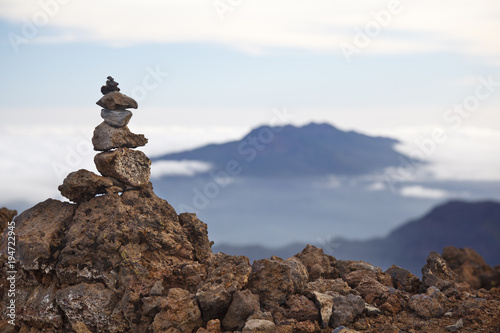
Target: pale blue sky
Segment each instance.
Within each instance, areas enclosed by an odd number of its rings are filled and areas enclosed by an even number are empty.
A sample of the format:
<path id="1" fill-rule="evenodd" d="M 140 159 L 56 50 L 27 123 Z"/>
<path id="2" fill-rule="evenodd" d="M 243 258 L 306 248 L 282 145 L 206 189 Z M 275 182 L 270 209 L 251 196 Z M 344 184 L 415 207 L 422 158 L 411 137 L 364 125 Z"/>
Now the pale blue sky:
<path id="1" fill-rule="evenodd" d="M 345 129 L 353 129 L 373 134 L 391 135 L 404 140 L 406 151 L 415 149 L 415 140 L 424 140 L 435 127 L 450 127 L 443 119 L 446 111 L 475 94 L 481 78 L 500 82 L 500 4 L 497 0 L 461 1 L 361 1 L 354 2 L 318 0 L 314 1 L 206 1 L 196 0 L 98 1 L 54 0 L 34 1 L 0 0 L 0 70 L 2 155 L 10 159 L 2 165 L 3 199 L 22 197 L 24 191 L 41 178 L 47 179 L 39 188 L 57 187 L 59 180 L 50 169 L 51 162 L 67 158 L 68 148 L 58 149 L 56 144 L 91 136 L 92 128 L 101 121 L 95 101 L 100 97 L 99 89 L 109 74 L 115 77 L 124 93 L 131 95 L 149 85 L 130 124 L 131 129 L 150 137 L 150 143 L 144 150 L 152 154 L 190 147 L 209 141 L 222 141 L 239 137 L 254 126 L 269 123 L 274 108 L 285 108 L 294 115 L 291 123 L 302 124 L 312 121 L 326 121 Z M 447 131 L 450 139 L 428 158 L 451 168 L 447 174 L 460 178 L 474 170 L 483 179 L 497 178 L 494 171 L 500 164 L 500 156 L 495 139 L 500 139 L 500 85 L 496 87 L 461 123 L 461 127 Z M 345 45 L 358 48 L 359 53 L 349 59 L 341 52 Z M 359 34 L 370 33 L 370 26 L 376 29 L 366 46 L 359 43 Z M 225 12 L 217 12 L 213 5 L 220 2 L 236 4 Z M 27 172 L 33 175 L 29 182 L 17 192 L 15 188 Z M 30 150 L 40 153 L 40 159 L 24 159 L 21 155 Z M 151 71 L 169 72 L 156 81 L 151 78 Z M 93 168 L 90 156 L 81 166 Z M 40 189 L 40 197 L 50 192 Z M 389 11 L 395 3 L 398 9 Z"/>

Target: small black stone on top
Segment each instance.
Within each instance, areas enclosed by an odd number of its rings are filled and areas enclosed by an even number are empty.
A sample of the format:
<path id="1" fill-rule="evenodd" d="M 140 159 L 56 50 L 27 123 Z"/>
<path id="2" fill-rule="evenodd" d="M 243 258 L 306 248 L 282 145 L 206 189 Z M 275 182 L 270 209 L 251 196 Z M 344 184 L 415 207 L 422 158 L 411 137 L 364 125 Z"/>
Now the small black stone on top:
<path id="1" fill-rule="evenodd" d="M 115 81 L 114 82 L 114 78 L 110 76 L 107 77 L 106 85 L 101 87 L 101 92 L 104 96 L 105 95 L 110 92 L 115 91 L 120 91 L 120 88 L 118 88 L 119 83 Z"/>

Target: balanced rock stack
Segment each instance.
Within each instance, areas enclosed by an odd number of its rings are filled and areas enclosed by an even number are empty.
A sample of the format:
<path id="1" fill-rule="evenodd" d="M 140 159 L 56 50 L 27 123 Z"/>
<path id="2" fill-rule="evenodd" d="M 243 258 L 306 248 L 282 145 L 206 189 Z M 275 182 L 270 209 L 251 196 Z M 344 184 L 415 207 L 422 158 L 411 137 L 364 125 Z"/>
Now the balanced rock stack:
<path id="1" fill-rule="evenodd" d="M 102 152 L 95 156 L 94 160 L 97 170 L 101 173 L 102 177 L 86 170 L 81 170 L 69 174 L 59 189 L 62 195 L 75 202 L 81 202 L 86 201 L 98 194 L 115 193 L 137 188 L 143 188 L 149 186 L 151 161 L 143 152 L 133 149 L 147 144 L 148 140 L 141 134 L 133 134 L 127 126 L 133 114 L 128 108 L 138 109 L 138 105 L 135 100 L 121 93 L 117 83 L 112 77 L 108 75 L 106 85 L 100 89 L 104 96 L 95 103 L 102 107 L 101 117 L 105 120 L 95 128 L 92 140 L 94 150 Z"/>

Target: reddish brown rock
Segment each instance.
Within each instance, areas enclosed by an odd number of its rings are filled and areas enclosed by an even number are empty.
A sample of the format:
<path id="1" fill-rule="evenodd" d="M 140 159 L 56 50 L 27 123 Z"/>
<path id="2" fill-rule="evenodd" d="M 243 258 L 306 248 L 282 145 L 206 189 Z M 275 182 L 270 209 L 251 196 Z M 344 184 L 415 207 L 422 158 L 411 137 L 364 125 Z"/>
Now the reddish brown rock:
<path id="1" fill-rule="evenodd" d="M 481 276 L 481 286 L 486 289 L 491 289 L 500 286 L 500 265 L 498 265 L 494 267 L 492 272 L 491 273 L 491 274 L 486 273 L 482 275 Z"/>
<path id="2" fill-rule="evenodd" d="M 145 187 L 149 185 L 151 160 L 142 152 L 133 150 L 126 148 L 120 148 L 111 152 L 104 152 L 96 155 L 94 159 L 97 169 L 103 176 L 115 178 L 121 182 L 134 187 Z"/>
<path id="3" fill-rule="evenodd" d="M 292 257 L 286 260 L 274 256 L 269 259 L 265 259 L 254 261 L 252 268 L 252 273 L 250 276 L 248 287 L 254 294 L 259 294 L 261 302 L 265 304 L 275 302 L 279 304 L 285 303 L 287 299 L 287 295 L 300 292 L 308 281 L 308 276 L 305 266 L 297 259 Z"/>
<path id="4" fill-rule="evenodd" d="M 317 322 L 305 321 L 301 321 L 303 322 L 298 322 L 293 325 L 293 330 L 292 332 L 314 333 L 319 331 L 319 326 Z"/>
<path id="5" fill-rule="evenodd" d="M 492 275 L 493 270 L 475 250 L 468 248 L 459 249 L 453 246 L 449 246 L 444 248 L 442 256 L 449 266 L 458 276 L 460 280 L 466 282 L 474 289 L 479 289 L 483 287 L 489 287 L 482 284 L 482 280 L 485 280 L 485 276 Z"/>
<path id="6" fill-rule="evenodd" d="M 113 310 L 118 300 L 114 292 L 106 288 L 101 283 L 95 284 L 80 284 L 75 286 L 71 286 L 57 291 L 56 296 L 56 300 L 57 304 L 62 310 L 69 323 L 73 325 L 79 322 L 83 323 L 86 327 L 95 331 L 102 331 L 109 327 L 116 326 L 121 326 L 121 324 L 116 323 L 113 317 Z"/>
<path id="7" fill-rule="evenodd" d="M 226 330 L 240 330 L 243 328 L 244 324 L 249 316 L 261 310 L 260 309 L 259 299 L 257 295 L 252 294 L 250 290 L 247 289 L 242 291 L 237 291 L 233 294 L 232 301 L 224 318 L 222 322 L 223 325 Z"/>
<path id="8" fill-rule="evenodd" d="M 389 291 L 388 287 L 383 285 L 376 280 L 370 277 L 366 277 L 361 280 L 356 289 L 360 294 L 363 298 L 367 300 L 367 303 L 373 303 L 373 300 L 380 299 L 384 298 Z"/>
<path id="9" fill-rule="evenodd" d="M 335 258 L 324 253 L 323 249 L 318 248 L 311 245 L 307 245 L 302 252 L 299 253 L 294 256 L 301 261 L 306 268 L 311 282 L 319 278 L 330 279 L 338 278 L 339 274 L 336 268 L 336 260 Z"/>
<path id="10" fill-rule="evenodd" d="M 219 319 L 215 319 L 211 320 L 207 323 L 206 328 L 200 328 L 195 332 L 198 333 L 221 333 L 221 324 Z"/>
<path id="11" fill-rule="evenodd" d="M 292 318 L 300 322 L 303 321 L 309 321 L 313 322 L 319 320 L 319 311 L 315 304 L 305 296 L 295 294 L 290 296 L 285 304 L 284 316 L 288 318 Z"/>
<path id="12" fill-rule="evenodd" d="M 108 151 L 117 148 L 135 148 L 144 146 L 148 143 L 148 139 L 141 134 L 135 134 L 131 132 L 127 126 L 119 127 L 112 126 L 103 121 L 102 123 L 95 128 L 92 140 L 95 151 Z"/>
<path id="13" fill-rule="evenodd" d="M 138 105 L 136 101 L 130 97 L 123 94 L 118 91 L 109 92 L 95 103 L 105 109 L 114 110 L 124 110 L 130 108 L 137 109 Z"/>
<path id="14" fill-rule="evenodd" d="M 232 256 L 221 253 L 213 254 L 209 260 L 207 272 L 207 277 L 199 287 L 196 296 L 201 308 L 204 321 L 224 316 L 229 308 L 234 292 L 241 290 L 246 286 L 251 272 L 251 267 L 247 257 L 239 256 Z"/>
<path id="15" fill-rule="evenodd" d="M 380 307 L 380 309 L 392 314 L 395 314 L 400 312 L 406 304 L 406 295 L 402 294 L 402 292 L 398 291 L 393 291 L 392 293 L 390 292 L 382 301 Z"/>
<path id="16" fill-rule="evenodd" d="M 397 289 L 412 293 L 416 293 L 420 290 L 421 282 L 418 278 L 409 271 L 397 266 L 393 265 L 386 272 L 391 278 L 392 285 Z"/>
<path id="17" fill-rule="evenodd" d="M 458 275 L 451 270 L 446 262 L 439 254 L 435 252 L 431 252 L 427 259 L 427 263 L 422 269 L 422 287 L 425 290 L 432 286 L 434 286 L 443 291 L 457 282 L 458 282 Z"/>
<path id="18" fill-rule="evenodd" d="M 58 250 L 64 246 L 63 234 L 74 216 L 75 210 L 75 205 L 70 204 L 51 199 L 45 201 L 22 213 L 15 219 L 16 226 L 18 259 L 22 267 L 27 270 L 52 270 L 58 259 Z"/>
<path id="19" fill-rule="evenodd" d="M 186 232 L 189 240 L 193 244 L 194 250 L 194 256 L 196 260 L 201 261 L 205 261 L 212 254 L 211 247 L 212 243 L 208 237 L 208 231 L 207 224 L 204 223 L 197 218 L 196 214 L 190 213 L 183 213 L 179 215 L 179 222 Z"/>
<path id="20" fill-rule="evenodd" d="M 377 279 L 377 275 L 376 272 L 369 270 L 356 270 L 351 272 L 344 276 L 344 279 L 348 284 L 351 288 L 356 288 L 363 279 L 369 278 L 375 280 Z"/>
<path id="21" fill-rule="evenodd" d="M 349 285 L 344 280 L 340 278 L 334 279 L 324 279 L 320 278 L 318 279 L 307 283 L 304 289 L 304 293 L 307 295 L 314 291 L 321 292 L 319 293 L 324 293 L 328 291 L 334 292 L 342 295 L 346 295 L 353 292 Z"/>
<path id="22" fill-rule="evenodd" d="M 366 271 L 373 272 L 375 275 L 382 272 L 381 268 L 370 264 L 363 261 L 339 260 L 337 260 L 337 267 L 341 278 L 345 278 L 345 276 L 351 272 L 360 270 L 362 271 Z"/>
<path id="23" fill-rule="evenodd" d="M 74 202 L 79 203 L 89 200 L 99 194 L 122 192 L 125 188 L 125 186 L 112 178 L 99 176 L 92 172 L 82 169 L 75 172 L 70 173 L 65 179 L 62 185 L 61 184 L 58 188 L 63 196 Z"/>
<path id="24" fill-rule="evenodd" d="M 164 279 L 174 275 L 172 283 L 184 287 L 189 278 L 184 274 L 201 275 L 197 270 L 191 271 L 188 264 L 194 265 L 194 249 L 181 225 L 173 208 L 149 190 L 145 189 L 140 191 L 129 191 L 120 196 L 116 195 L 99 196 L 79 205 L 64 237 L 66 245 L 61 250 L 57 271 L 58 276 L 62 283 L 73 284 L 92 281 L 104 281 L 112 290 L 119 281 L 129 284 L 128 291 L 132 288 L 145 288 L 144 294 L 147 295 L 158 279 Z M 182 264 L 186 270 L 177 272 L 176 267 Z M 176 284 L 176 281 L 183 281 L 183 284 Z M 155 260 L 151 260 L 151 256 L 155 256 Z"/>
<path id="25" fill-rule="evenodd" d="M 62 329 L 64 320 L 62 315 L 56 302 L 56 297 L 57 287 L 55 282 L 48 286 L 45 286 L 41 284 L 31 285 L 18 282 L 16 295 L 17 315 L 17 320 L 20 320 L 31 323 L 36 328 L 41 329 L 45 327 L 54 327 L 58 329 Z"/>
<path id="26" fill-rule="evenodd" d="M 165 308 L 155 316 L 152 326 L 153 332 L 193 332 L 203 324 L 201 317 L 201 313 L 197 303 L 195 297 L 186 290 L 178 288 L 172 288 L 169 292 Z"/>
<path id="27" fill-rule="evenodd" d="M 446 298 L 440 291 L 437 287 L 432 286 L 428 288 L 425 294 L 420 294 L 412 296 L 408 304 L 411 309 L 416 312 L 418 316 L 426 319 L 434 317 L 443 315 L 445 312 L 445 304 Z"/>

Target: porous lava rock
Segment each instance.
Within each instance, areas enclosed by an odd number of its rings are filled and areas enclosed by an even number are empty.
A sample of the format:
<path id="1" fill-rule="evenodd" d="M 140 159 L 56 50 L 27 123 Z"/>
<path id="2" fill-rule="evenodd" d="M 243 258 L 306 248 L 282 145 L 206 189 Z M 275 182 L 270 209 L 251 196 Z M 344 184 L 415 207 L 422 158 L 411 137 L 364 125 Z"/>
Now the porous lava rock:
<path id="1" fill-rule="evenodd" d="M 203 319 L 206 321 L 219 317 L 223 317 L 227 311 L 231 302 L 233 293 L 243 289 L 247 284 L 252 269 L 249 262 L 248 258 L 243 256 L 232 256 L 222 253 L 218 253 L 211 256 L 208 260 L 207 275 L 203 282 L 200 285 L 196 297 L 203 312 Z"/>
<path id="2" fill-rule="evenodd" d="M 193 332 L 203 324 L 201 313 L 195 298 L 189 291 L 179 288 L 171 288 L 166 299 L 165 306 L 155 317 L 152 326 L 153 332 Z"/>
<path id="3" fill-rule="evenodd" d="M 225 329 L 230 330 L 241 330 L 248 317 L 256 312 L 260 311 L 260 304 L 258 295 L 254 295 L 250 290 L 246 289 L 241 291 L 236 291 L 233 295 L 231 303 L 225 316 L 222 322 Z"/>
<path id="4" fill-rule="evenodd" d="M 421 282 L 418 277 L 414 275 L 409 271 L 393 264 L 385 273 L 390 275 L 393 286 L 397 289 L 412 293 L 416 293 L 420 290 Z"/>
<path id="5" fill-rule="evenodd" d="M 84 169 L 82 169 L 71 173 L 64 179 L 63 184 L 58 187 L 59 190 L 63 196 L 74 202 L 79 203 L 89 200 L 99 194 L 123 192 L 122 191 L 127 187 L 115 179 L 108 177 L 103 177 Z"/>
<path id="6" fill-rule="evenodd" d="M 249 280 L 248 287 L 254 294 L 258 294 L 262 303 L 272 304 L 273 303 L 281 304 L 285 303 L 287 299 L 287 295 L 300 292 L 309 280 L 306 268 L 299 260 L 292 257 L 287 260 L 274 256 L 269 259 L 264 259 L 255 261 L 252 266 L 252 272 Z"/>
<path id="7" fill-rule="evenodd" d="M 143 152 L 124 148 L 120 148 L 113 151 L 100 153 L 95 156 L 94 161 L 99 172 L 104 176 L 114 178 L 128 185 L 136 187 L 145 187 L 149 185 L 151 161 Z"/>
<path id="8" fill-rule="evenodd" d="M 15 220 L 16 226 L 17 245 L 18 257 L 25 270 L 34 271 L 42 269 L 43 271 L 53 270 L 57 263 L 57 258 L 53 256 L 58 250 L 64 247 L 65 243 L 64 234 L 72 220 L 75 212 L 75 206 L 68 203 L 64 203 L 57 200 L 49 199 L 23 212 Z"/>
<path id="9" fill-rule="evenodd" d="M 338 271 L 336 267 L 336 259 L 333 257 L 324 253 L 323 249 L 315 247 L 311 245 L 307 245 L 302 252 L 298 253 L 294 257 L 301 261 L 306 268 L 308 273 L 309 279 L 311 281 L 317 280 L 318 278 L 329 279 L 333 279 L 339 277 Z"/>

